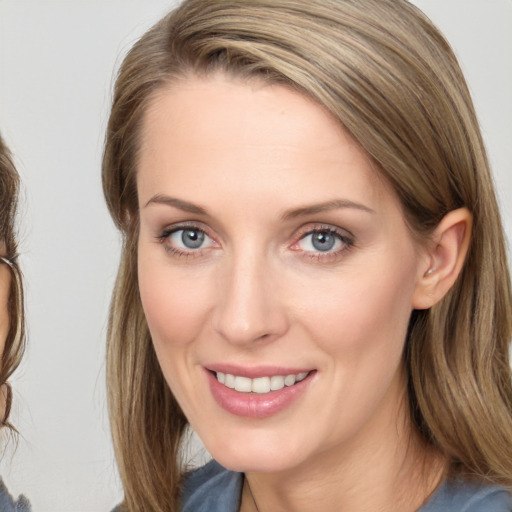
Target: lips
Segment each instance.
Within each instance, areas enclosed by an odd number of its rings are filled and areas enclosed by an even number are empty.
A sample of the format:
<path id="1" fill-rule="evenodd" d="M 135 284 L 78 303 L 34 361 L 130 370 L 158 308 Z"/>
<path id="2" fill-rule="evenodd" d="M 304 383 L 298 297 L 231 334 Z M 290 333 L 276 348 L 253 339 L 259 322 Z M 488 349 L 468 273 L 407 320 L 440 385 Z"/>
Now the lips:
<path id="1" fill-rule="evenodd" d="M 231 367 L 214 368 L 208 368 L 206 373 L 212 396 L 219 405 L 228 412 L 237 416 L 253 418 L 264 418 L 277 414 L 292 405 L 306 390 L 312 381 L 316 370 L 274 369 L 243 369 Z"/>

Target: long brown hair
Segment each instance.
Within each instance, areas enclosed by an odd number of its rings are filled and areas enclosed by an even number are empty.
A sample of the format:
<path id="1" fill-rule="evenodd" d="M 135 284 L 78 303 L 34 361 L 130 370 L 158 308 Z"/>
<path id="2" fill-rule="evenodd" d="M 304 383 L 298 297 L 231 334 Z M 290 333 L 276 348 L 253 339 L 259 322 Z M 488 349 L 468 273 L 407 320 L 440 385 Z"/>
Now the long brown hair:
<path id="1" fill-rule="evenodd" d="M 17 258 L 17 244 L 15 224 L 19 189 L 19 178 L 9 151 L 0 135 L 0 241 L 6 248 L 5 254 L 0 254 L 0 263 L 9 267 L 12 276 L 8 303 L 10 324 L 3 352 L 0 358 L 0 391 L 5 394 L 5 410 L 0 420 L 0 426 L 6 426 L 15 429 L 8 421 L 12 400 L 12 392 L 8 380 L 21 361 L 24 349 L 24 306 L 22 280 Z"/>
<path id="2" fill-rule="evenodd" d="M 422 12 L 404 0 L 188 0 L 161 20 L 136 43 L 125 59 L 118 74 L 107 132 L 103 164 L 103 189 L 112 218 L 123 235 L 123 252 L 110 312 L 107 361 L 110 417 L 116 454 L 125 493 L 127 511 L 177 511 L 182 471 L 179 454 L 187 422 L 160 372 L 140 302 L 137 280 L 138 205 L 135 179 L 143 113 L 156 93 L 182 76 L 205 75 L 219 70 L 236 77 L 253 77 L 288 86 L 314 99 L 334 116 L 370 156 L 397 193 L 412 231 L 422 238 L 429 235 L 448 211 L 464 206 L 472 212 L 474 225 L 471 245 L 462 273 L 449 294 L 431 310 L 413 312 L 404 356 L 409 377 L 409 398 L 412 417 L 421 435 L 449 459 L 453 472 L 512 487 L 512 392 L 508 349 L 511 332 L 511 295 L 503 232 L 486 154 L 468 88 L 450 45 Z"/>

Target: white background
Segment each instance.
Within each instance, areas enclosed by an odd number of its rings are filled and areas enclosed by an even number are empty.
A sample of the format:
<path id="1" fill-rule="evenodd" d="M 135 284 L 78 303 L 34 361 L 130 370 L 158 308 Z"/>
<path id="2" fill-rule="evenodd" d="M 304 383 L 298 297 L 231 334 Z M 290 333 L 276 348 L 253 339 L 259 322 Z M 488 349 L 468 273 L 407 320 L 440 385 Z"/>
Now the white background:
<path id="1" fill-rule="evenodd" d="M 103 135 L 108 113 L 113 76 L 123 54 L 140 35 L 175 3 L 168 0 L 0 0 L 0 130 L 14 153 L 25 188 L 22 210 L 21 243 L 22 262 L 26 279 L 29 340 L 25 361 L 13 381 L 15 392 L 14 420 L 22 435 L 16 453 L 8 449 L 0 464 L 0 472 L 13 494 L 25 493 L 31 501 L 35 512 L 83 512 L 108 511 L 120 498 L 121 492 L 110 445 L 104 383 L 104 343 L 108 304 L 117 264 L 119 241 L 103 203 L 100 181 L 100 166 Z M 415 1 L 448 36 L 461 62 L 471 88 L 491 159 L 509 237 L 512 229 L 512 85 L 512 0 L 419 0 Z"/>

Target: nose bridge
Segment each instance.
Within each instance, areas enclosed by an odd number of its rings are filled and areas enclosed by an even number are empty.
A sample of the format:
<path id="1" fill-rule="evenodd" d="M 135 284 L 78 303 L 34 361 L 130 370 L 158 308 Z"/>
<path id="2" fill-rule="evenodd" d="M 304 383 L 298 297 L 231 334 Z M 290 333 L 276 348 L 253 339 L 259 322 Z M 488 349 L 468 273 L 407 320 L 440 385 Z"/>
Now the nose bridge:
<path id="1" fill-rule="evenodd" d="M 282 334 L 286 329 L 286 316 L 283 306 L 280 302 L 279 293 L 274 281 L 276 273 L 264 252 L 253 247 L 248 243 L 231 254 L 223 270 L 219 287 L 219 298 L 216 316 L 216 329 L 229 343 L 248 344 L 255 341 L 269 340 Z"/>

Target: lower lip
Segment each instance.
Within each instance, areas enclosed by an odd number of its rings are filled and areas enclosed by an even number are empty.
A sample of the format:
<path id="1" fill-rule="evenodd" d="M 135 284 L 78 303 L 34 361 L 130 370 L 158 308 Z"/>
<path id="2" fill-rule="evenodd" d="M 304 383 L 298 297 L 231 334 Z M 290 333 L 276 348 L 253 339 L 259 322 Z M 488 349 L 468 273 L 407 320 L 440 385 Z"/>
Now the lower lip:
<path id="1" fill-rule="evenodd" d="M 206 372 L 211 392 L 214 398 L 219 405 L 228 412 L 237 416 L 252 418 L 265 418 L 277 414 L 288 407 L 304 393 L 311 382 L 314 372 L 310 372 L 306 378 L 292 386 L 287 387 L 264 394 L 239 392 L 220 383 L 212 372 L 208 370 Z"/>

